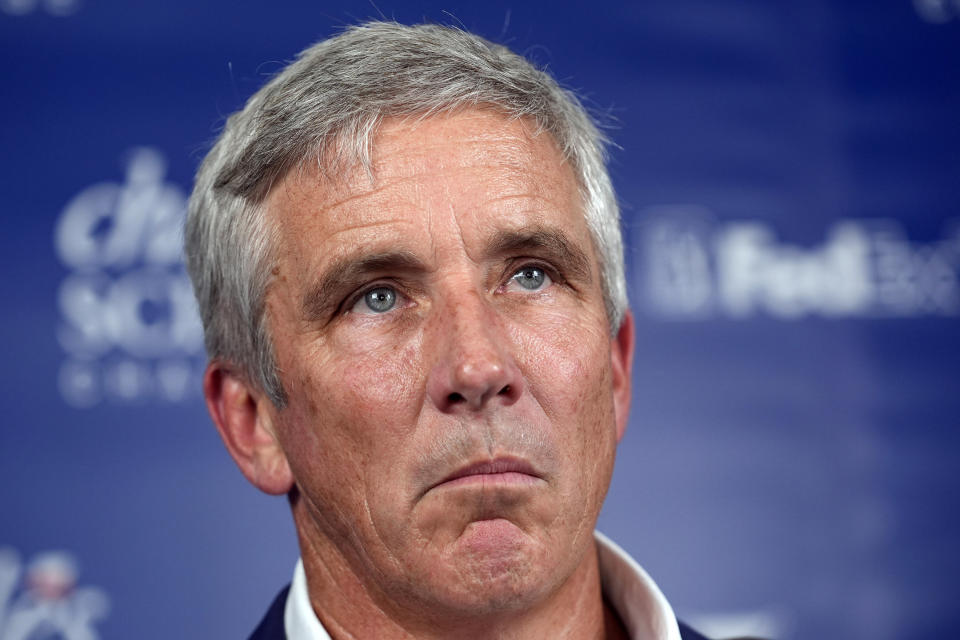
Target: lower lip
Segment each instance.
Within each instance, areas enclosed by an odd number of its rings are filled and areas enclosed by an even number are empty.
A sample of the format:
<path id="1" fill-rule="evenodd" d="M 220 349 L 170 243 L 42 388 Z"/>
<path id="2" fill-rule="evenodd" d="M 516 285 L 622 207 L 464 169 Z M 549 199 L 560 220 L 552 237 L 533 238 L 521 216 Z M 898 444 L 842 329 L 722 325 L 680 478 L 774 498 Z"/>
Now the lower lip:
<path id="1" fill-rule="evenodd" d="M 519 472 L 504 472 L 502 473 L 493 473 L 475 474 L 459 477 L 442 483 L 437 487 L 462 487 L 473 486 L 490 487 L 523 486 L 535 484 L 540 479 L 531 475 Z"/>

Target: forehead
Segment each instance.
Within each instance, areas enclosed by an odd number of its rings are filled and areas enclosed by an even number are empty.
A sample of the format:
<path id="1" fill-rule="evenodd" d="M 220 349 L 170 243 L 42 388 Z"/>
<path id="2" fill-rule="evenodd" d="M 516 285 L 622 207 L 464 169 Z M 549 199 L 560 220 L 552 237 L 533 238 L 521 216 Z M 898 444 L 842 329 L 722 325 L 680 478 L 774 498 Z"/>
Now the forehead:
<path id="1" fill-rule="evenodd" d="M 537 132 L 536 125 L 523 119 L 510 119 L 491 111 L 473 110 L 418 119 L 385 119 L 372 139 L 369 168 L 356 164 L 344 171 L 323 170 L 310 163 L 292 172 L 269 194 L 266 213 L 280 236 L 282 254 L 296 253 L 309 237 L 310 251 L 318 260 L 326 255 L 343 253 L 364 245 L 383 245 L 418 233 L 436 249 L 438 230 L 455 226 L 464 242 L 475 242 L 499 231 L 546 226 L 561 227 L 573 240 L 590 244 L 576 176 L 549 133 Z"/>

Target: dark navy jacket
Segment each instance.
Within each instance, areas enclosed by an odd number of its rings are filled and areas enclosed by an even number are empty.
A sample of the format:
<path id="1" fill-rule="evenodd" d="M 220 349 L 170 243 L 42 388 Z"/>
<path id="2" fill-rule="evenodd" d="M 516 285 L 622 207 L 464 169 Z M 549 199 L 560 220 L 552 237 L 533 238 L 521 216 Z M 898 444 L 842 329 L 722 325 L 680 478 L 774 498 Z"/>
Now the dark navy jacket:
<path id="1" fill-rule="evenodd" d="M 286 601 L 289 590 L 289 586 L 282 590 L 274 600 L 262 621 L 250 637 L 250 640 L 285 640 L 284 619 L 284 613 Z M 681 623 L 679 623 L 682 640 L 708 640 L 708 639 Z"/>

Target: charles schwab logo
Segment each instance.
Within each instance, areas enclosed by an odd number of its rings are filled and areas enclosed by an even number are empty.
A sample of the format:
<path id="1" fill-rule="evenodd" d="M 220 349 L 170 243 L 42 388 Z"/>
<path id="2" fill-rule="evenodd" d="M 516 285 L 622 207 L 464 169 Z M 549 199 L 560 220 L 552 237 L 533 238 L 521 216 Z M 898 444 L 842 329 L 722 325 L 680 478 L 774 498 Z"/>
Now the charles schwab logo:
<path id="1" fill-rule="evenodd" d="M 98 587 L 77 587 L 77 565 L 73 556 L 65 552 L 47 552 L 36 555 L 24 568 L 16 551 L 8 548 L 0 548 L 0 640 L 33 640 L 41 638 L 53 640 L 97 640 L 99 636 L 94 625 L 108 614 L 110 604 L 108 596 Z"/>
<path id="2" fill-rule="evenodd" d="M 93 406 L 105 400 L 122 402 L 152 400 L 176 403 L 196 393 L 203 364 L 202 331 L 189 281 L 182 264 L 181 238 L 186 196 L 179 186 L 165 181 L 166 162 L 158 150 L 138 147 L 128 154 L 124 182 L 102 182 L 85 188 L 67 203 L 56 225 L 54 243 L 59 259 L 71 271 L 61 284 L 57 297 L 61 320 L 57 338 L 68 355 L 60 367 L 59 384 L 63 399 L 74 406 Z"/>

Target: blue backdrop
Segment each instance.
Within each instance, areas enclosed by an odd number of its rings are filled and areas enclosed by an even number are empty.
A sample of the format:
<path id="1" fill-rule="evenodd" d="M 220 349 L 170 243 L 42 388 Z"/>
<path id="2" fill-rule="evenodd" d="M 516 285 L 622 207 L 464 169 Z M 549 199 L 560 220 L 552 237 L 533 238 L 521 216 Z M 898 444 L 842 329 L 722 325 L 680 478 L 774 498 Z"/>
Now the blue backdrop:
<path id="1" fill-rule="evenodd" d="M 665 0 L 597 5 L 490 2 L 353 3 L 212 1 L 0 0 L 0 177 L 3 216 L 0 393 L 0 638 L 125 638 L 245 638 L 292 570 L 297 548 L 284 500 L 261 496 L 235 471 L 205 413 L 198 389 L 204 358 L 193 302 L 179 256 L 179 227 L 193 172 L 226 116 L 299 50 L 346 24 L 371 17 L 458 22 L 543 63 L 614 123 L 612 172 L 624 211 L 632 305 L 639 319 L 634 411 L 599 527 L 633 553 L 655 577 L 681 616 L 716 634 L 751 632 L 782 640 L 808 638 L 889 640 L 960 637 L 960 551 L 960 330 L 960 0 L 811 0 L 804 2 Z"/>

